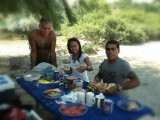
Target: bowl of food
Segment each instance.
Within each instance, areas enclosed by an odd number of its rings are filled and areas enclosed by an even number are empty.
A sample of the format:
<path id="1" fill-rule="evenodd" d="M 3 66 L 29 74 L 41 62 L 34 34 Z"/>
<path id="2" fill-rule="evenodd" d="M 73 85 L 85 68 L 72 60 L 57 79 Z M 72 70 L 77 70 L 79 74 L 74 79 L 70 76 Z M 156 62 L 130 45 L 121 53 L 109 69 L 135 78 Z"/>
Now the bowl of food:
<path id="1" fill-rule="evenodd" d="M 85 114 L 86 113 L 88 109 L 87 106 L 83 105 L 84 104 L 73 103 L 69 103 L 67 104 L 61 104 L 59 108 L 59 111 L 64 115 L 73 117 L 77 116 L 81 116 Z"/>

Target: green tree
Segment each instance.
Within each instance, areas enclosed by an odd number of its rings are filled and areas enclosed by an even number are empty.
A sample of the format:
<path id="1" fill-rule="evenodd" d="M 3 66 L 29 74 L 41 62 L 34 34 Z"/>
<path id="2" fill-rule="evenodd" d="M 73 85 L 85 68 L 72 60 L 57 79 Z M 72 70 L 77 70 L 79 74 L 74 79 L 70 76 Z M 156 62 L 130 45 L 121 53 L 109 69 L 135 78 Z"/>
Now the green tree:
<path id="1" fill-rule="evenodd" d="M 76 5 L 78 6 L 74 6 L 73 10 L 76 15 L 77 19 L 77 24 L 76 24 L 73 26 L 69 26 L 66 23 L 62 25 L 63 34 L 67 36 L 75 36 L 81 39 L 84 39 L 92 41 L 96 43 L 100 42 L 104 37 L 105 28 L 104 27 L 107 16 L 111 14 L 111 12 L 108 4 L 103 0 L 87 0 L 85 1 L 87 6 L 84 6 L 83 8 L 83 12 L 82 14 L 80 10 L 83 7 L 78 4 Z"/>
<path id="2" fill-rule="evenodd" d="M 63 21 L 63 11 L 65 11 L 67 17 L 70 23 L 72 24 L 76 22 L 76 19 L 73 14 L 66 0 L 31 0 L 33 1 L 27 0 L 16 0 L 16 3 L 15 0 L 1 0 L 0 9 L 0 13 L 4 15 L 12 14 L 19 13 L 17 14 L 22 14 L 26 13 L 26 15 L 31 14 L 33 14 L 34 15 L 36 19 L 38 19 L 43 16 L 46 16 L 52 18 L 53 22 L 53 25 L 55 29 L 60 29 L 60 25 Z"/>

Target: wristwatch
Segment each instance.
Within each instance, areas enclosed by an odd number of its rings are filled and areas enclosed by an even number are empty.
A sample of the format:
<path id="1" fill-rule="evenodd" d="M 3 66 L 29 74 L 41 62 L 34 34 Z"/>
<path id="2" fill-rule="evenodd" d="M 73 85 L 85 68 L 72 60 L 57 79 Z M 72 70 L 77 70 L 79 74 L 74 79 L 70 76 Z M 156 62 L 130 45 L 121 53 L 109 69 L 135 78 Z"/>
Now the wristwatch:
<path id="1" fill-rule="evenodd" d="M 123 90 L 123 87 L 120 85 L 118 85 L 118 90 L 121 91 Z"/>

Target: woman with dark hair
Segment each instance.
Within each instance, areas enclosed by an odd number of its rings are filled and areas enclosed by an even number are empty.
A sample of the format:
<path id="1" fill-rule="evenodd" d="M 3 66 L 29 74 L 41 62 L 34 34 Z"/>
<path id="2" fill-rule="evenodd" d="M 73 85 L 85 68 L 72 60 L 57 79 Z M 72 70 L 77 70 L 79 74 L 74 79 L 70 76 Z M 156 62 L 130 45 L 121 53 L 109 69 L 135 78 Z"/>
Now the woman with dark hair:
<path id="1" fill-rule="evenodd" d="M 89 82 L 88 75 L 87 76 L 87 71 L 92 71 L 93 69 L 92 65 L 88 56 L 88 55 L 82 52 L 80 41 L 76 38 L 74 37 L 69 39 L 68 40 L 67 47 L 69 52 L 71 55 L 69 56 L 70 66 L 71 66 L 69 71 L 67 71 L 65 70 L 66 73 L 69 73 L 76 76 L 81 79 L 85 81 Z"/>

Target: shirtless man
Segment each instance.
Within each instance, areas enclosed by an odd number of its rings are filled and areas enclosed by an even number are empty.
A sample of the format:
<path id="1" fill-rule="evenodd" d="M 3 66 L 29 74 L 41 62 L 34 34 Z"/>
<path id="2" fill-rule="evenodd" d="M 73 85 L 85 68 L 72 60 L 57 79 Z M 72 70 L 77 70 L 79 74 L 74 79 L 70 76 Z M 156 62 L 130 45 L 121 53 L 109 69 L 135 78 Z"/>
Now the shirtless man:
<path id="1" fill-rule="evenodd" d="M 42 62 L 46 62 L 51 64 L 57 67 L 56 55 L 55 51 L 56 43 L 56 34 L 51 30 L 52 28 L 52 21 L 50 19 L 46 18 L 41 18 L 39 26 L 39 29 L 36 29 L 30 32 L 28 38 L 31 50 L 30 56 L 31 60 L 31 69 L 38 64 Z"/>

